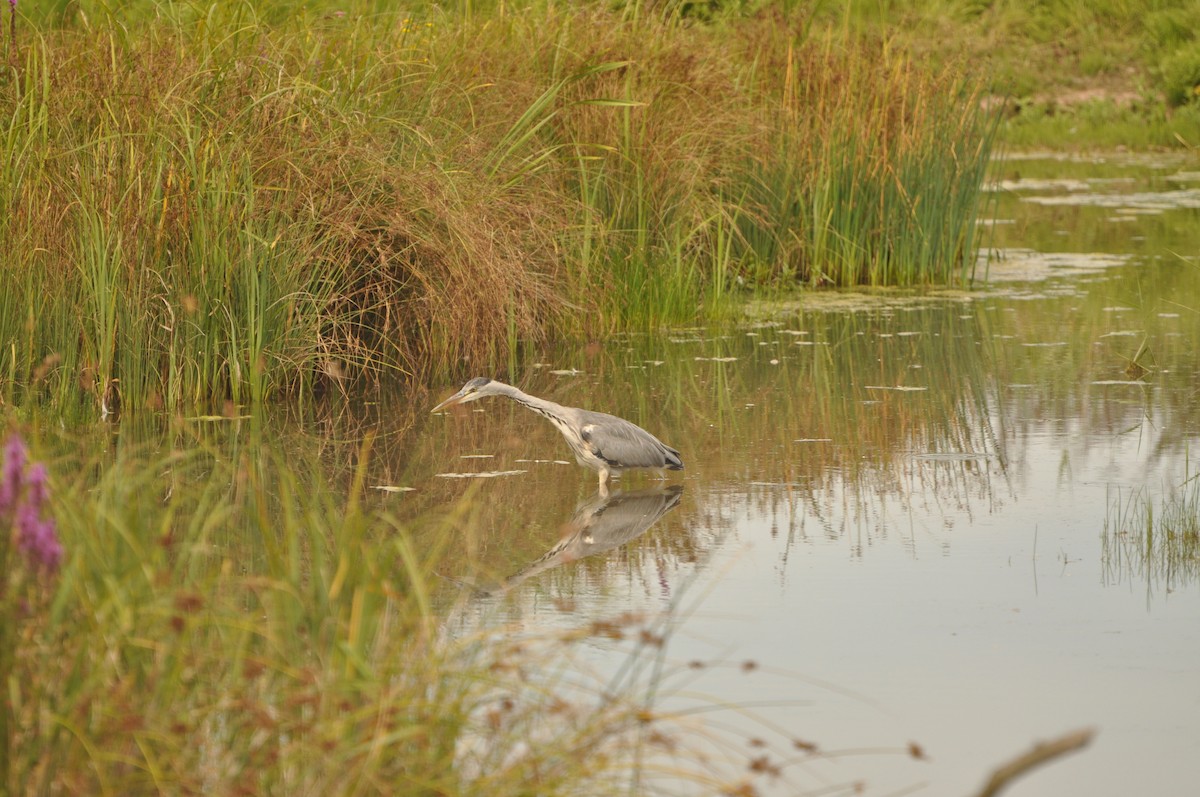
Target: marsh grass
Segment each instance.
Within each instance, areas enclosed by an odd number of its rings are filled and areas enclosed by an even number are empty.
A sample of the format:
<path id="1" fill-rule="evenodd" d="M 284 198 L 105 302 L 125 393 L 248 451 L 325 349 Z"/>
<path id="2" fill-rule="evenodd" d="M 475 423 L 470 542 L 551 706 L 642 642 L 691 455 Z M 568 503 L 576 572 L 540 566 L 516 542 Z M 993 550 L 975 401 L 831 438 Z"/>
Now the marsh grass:
<path id="1" fill-rule="evenodd" d="M 16 667 L 14 766 L 9 779 L 27 794 L 62 788 L 99 793 L 135 793 L 151 788 L 183 792 L 288 791 L 307 793 L 339 791 L 344 773 L 361 789 L 379 778 L 394 778 L 418 790 L 449 791 L 450 761 L 462 711 L 452 677 L 431 676 L 456 654 L 438 655 L 420 589 L 424 567 L 401 537 L 365 558 L 369 524 L 353 497 L 337 502 L 327 490 L 304 499 L 315 486 L 267 458 L 259 464 L 241 456 L 223 468 L 201 453 L 145 461 L 121 451 L 115 461 L 94 469 L 83 464 L 78 483 L 65 485 L 58 515 L 72 554 L 41 610 L 25 621 Z M 407 755 L 425 760 L 417 771 Z"/>
<path id="2" fill-rule="evenodd" d="M 972 225 L 996 116 L 980 111 L 974 87 L 952 71 L 934 71 L 880 43 L 810 36 L 804 17 L 777 12 L 713 27 L 543 4 L 451 14 L 433 9 L 345 14 L 270 4 L 197 8 L 149 3 L 44 19 L 22 18 L 18 45 L 0 83 L 0 229 L 4 242 L 0 361 L 6 399 L 129 409 L 252 404 L 269 396 L 317 394 L 395 376 L 417 377 L 512 364 L 516 348 L 558 336 L 653 328 L 726 315 L 743 288 L 963 281 L 974 258 Z"/>

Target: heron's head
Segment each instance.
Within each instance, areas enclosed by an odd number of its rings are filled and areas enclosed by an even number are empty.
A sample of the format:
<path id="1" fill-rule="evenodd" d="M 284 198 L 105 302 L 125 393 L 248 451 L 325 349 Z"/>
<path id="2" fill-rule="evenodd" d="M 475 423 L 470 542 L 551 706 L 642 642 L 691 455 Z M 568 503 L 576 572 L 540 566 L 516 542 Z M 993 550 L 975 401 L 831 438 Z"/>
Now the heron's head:
<path id="1" fill-rule="evenodd" d="M 433 408 L 432 412 L 436 412 L 455 405 L 474 401 L 494 393 L 489 387 L 493 384 L 491 379 L 483 377 L 477 377 L 470 380 L 456 393 Z"/>

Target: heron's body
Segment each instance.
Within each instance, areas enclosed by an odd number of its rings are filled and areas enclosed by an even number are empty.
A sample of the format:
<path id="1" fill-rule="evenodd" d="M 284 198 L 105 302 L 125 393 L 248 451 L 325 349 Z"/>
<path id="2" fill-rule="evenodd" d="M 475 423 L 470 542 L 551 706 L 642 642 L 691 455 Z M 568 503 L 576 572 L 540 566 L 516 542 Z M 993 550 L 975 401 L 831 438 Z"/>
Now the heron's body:
<path id="1" fill-rule="evenodd" d="M 601 493 L 606 493 L 608 480 L 626 470 L 637 469 L 682 470 L 683 464 L 678 451 L 664 444 L 653 435 L 627 420 L 608 414 L 564 406 L 526 393 L 512 386 L 484 378 L 471 379 L 458 393 L 434 407 L 434 412 L 449 406 L 493 395 L 506 397 L 547 418 L 560 431 L 580 465 L 598 472 Z"/>

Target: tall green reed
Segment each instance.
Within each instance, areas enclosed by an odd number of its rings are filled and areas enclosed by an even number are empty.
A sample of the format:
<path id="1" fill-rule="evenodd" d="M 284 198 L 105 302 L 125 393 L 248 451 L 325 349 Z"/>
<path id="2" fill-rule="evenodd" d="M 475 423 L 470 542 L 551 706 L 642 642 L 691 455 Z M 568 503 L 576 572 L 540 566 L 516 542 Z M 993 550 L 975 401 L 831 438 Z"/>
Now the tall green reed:
<path id="1" fill-rule="evenodd" d="M 981 109 L 979 89 L 953 71 L 933 71 L 890 49 L 830 37 L 788 50 L 782 76 L 764 74 L 766 80 L 781 78 L 779 112 L 769 117 L 760 155 L 745 159 L 725 190 L 728 203 L 742 209 L 738 216 L 740 258 L 764 279 L 795 279 L 814 285 L 920 285 L 970 282 L 976 258 L 975 222 L 982 210 L 984 172 L 989 162 L 998 116 Z"/>

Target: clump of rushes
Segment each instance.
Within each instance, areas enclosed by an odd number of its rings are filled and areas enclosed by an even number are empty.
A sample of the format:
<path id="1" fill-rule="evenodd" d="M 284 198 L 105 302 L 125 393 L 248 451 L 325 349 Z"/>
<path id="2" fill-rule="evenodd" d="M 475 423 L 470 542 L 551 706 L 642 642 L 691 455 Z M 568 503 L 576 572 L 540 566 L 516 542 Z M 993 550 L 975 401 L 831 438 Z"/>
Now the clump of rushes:
<path id="1" fill-rule="evenodd" d="M 12 695 L 9 685 L 14 666 L 19 655 L 18 646 L 25 636 L 22 632 L 22 624 L 43 608 L 46 580 L 57 572 L 64 552 L 58 537 L 55 522 L 48 515 L 49 486 L 46 465 L 40 462 L 30 464 L 28 450 L 21 436 L 14 432 L 4 446 L 0 466 L 0 684 L 5 685 L 0 700 L 0 794 L 14 794 L 11 764 L 14 733 Z"/>
<path id="2" fill-rule="evenodd" d="M 1116 583 L 1140 581 L 1149 589 L 1174 590 L 1200 579 L 1200 483 L 1194 474 L 1185 474 L 1183 481 L 1156 501 L 1143 490 L 1123 495 L 1119 492 L 1110 503 L 1102 535 L 1102 553 L 1106 577 Z"/>
<path id="3" fill-rule="evenodd" d="M 739 285 L 945 282 L 960 279 L 974 254 L 969 222 L 990 139 L 969 85 L 875 46 L 809 37 L 802 18 L 763 16 L 711 27 L 536 3 L 516 14 L 503 6 L 468 15 L 278 13 L 269 5 L 217 7 L 201 16 L 182 4 L 143 4 L 90 14 L 86 29 L 48 28 L 26 50 L 20 80 L 0 81 L 0 104 L 13 111 L 0 120 L 0 235 L 6 259 L 0 282 L 0 395 L 106 412 L 255 403 L 268 396 L 309 395 L 394 375 L 416 377 L 496 368 L 526 341 L 693 321 L 727 311 Z"/>

